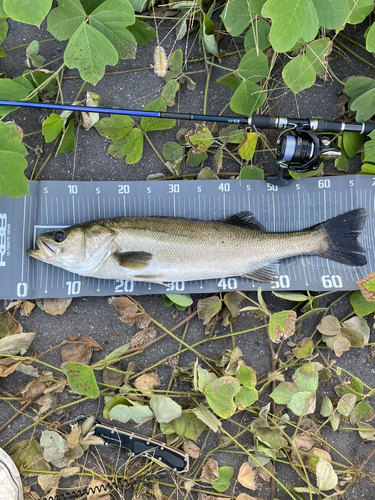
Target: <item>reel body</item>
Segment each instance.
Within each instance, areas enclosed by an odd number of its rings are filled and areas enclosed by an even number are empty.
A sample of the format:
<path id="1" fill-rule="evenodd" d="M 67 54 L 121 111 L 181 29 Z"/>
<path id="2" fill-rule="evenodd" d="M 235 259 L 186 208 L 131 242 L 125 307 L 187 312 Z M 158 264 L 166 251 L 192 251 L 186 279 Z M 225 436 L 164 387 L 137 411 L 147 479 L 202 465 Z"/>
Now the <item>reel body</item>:
<path id="1" fill-rule="evenodd" d="M 267 181 L 276 185 L 286 185 L 289 181 L 283 178 L 283 170 L 288 169 L 300 173 L 316 170 L 319 168 L 321 160 L 328 159 L 338 159 L 341 155 L 341 149 L 332 144 L 329 138 L 325 136 L 318 138 L 312 131 L 296 127 L 289 136 L 283 131 L 278 137 L 276 149 L 276 156 L 279 166 L 279 171 L 277 175 L 268 177 Z"/>

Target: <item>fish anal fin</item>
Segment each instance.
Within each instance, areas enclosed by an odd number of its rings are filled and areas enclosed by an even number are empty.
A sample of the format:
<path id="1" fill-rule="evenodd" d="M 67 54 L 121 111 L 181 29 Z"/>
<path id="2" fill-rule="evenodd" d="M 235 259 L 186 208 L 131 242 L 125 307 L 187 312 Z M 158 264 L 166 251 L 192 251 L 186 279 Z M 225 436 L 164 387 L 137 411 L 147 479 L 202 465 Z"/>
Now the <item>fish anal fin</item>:
<path id="1" fill-rule="evenodd" d="M 113 255 L 117 260 L 120 266 L 135 270 L 140 270 L 146 268 L 149 264 L 153 256 L 151 253 L 140 251 L 128 251 L 130 252 L 117 253 Z"/>
<path id="2" fill-rule="evenodd" d="M 232 215 L 220 220 L 220 222 L 231 225 L 243 227 L 257 231 L 266 232 L 265 228 L 255 217 L 250 211 L 243 211 L 236 214 Z"/>
<path id="3" fill-rule="evenodd" d="M 256 280 L 257 281 L 266 282 L 270 282 L 274 281 L 277 277 L 278 273 L 278 263 L 273 263 L 269 265 L 251 272 L 244 274 L 243 277 Z"/>
<path id="4" fill-rule="evenodd" d="M 163 280 L 166 276 L 166 274 L 156 274 L 154 275 L 133 275 L 131 279 L 135 281 L 141 281 L 164 285 L 164 286 L 169 287 L 169 284 L 163 281 Z"/>

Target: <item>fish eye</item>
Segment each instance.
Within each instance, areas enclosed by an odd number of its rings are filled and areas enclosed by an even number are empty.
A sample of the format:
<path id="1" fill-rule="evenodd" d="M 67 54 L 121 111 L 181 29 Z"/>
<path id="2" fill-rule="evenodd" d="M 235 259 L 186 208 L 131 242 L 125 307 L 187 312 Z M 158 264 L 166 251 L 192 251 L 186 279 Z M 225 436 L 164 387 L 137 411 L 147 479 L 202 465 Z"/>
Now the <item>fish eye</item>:
<path id="1" fill-rule="evenodd" d="M 66 236 L 64 232 L 62 231 L 58 231 L 54 234 L 54 238 L 53 236 L 55 242 L 62 242 L 64 241 Z"/>

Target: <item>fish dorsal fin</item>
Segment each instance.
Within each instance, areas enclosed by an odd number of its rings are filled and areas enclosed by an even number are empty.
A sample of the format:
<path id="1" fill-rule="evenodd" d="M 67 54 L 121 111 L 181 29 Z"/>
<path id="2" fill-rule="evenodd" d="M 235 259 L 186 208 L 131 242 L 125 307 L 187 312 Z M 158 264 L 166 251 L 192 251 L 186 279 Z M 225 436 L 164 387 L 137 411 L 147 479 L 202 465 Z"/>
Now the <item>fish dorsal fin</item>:
<path id="1" fill-rule="evenodd" d="M 277 262 L 264 267 L 259 269 L 243 275 L 243 277 L 256 280 L 257 281 L 266 282 L 270 282 L 274 281 L 277 277 L 278 273 L 278 267 L 279 263 Z"/>
<path id="2" fill-rule="evenodd" d="M 140 251 L 128 251 L 130 252 L 117 253 L 113 255 L 117 259 L 120 266 L 135 270 L 140 270 L 146 268 L 150 262 L 153 256 L 151 253 Z"/>
<path id="3" fill-rule="evenodd" d="M 221 220 L 222 223 L 238 226 L 245 227 L 254 230 L 262 232 L 266 232 L 265 228 L 255 217 L 250 211 L 243 211 L 236 214 L 227 217 Z"/>

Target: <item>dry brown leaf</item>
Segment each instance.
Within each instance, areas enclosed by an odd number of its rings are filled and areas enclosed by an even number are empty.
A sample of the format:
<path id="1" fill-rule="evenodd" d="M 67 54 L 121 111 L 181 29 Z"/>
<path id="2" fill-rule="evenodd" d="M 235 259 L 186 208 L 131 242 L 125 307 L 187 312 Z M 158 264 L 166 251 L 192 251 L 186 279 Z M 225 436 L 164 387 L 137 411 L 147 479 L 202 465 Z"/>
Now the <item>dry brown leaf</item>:
<path id="1" fill-rule="evenodd" d="M 108 301 L 109 304 L 113 305 L 116 309 L 121 315 L 119 319 L 123 322 L 127 324 L 131 327 L 136 324 L 138 328 L 143 329 L 147 328 L 151 320 L 147 313 L 143 312 L 138 312 L 138 306 L 131 301 L 125 297 L 111 297 Z"/>
<path id="2" fill-rule="evenodd" d="M 46 298 L 48 299 L 44 299 L 44 304 L 43 302 L 45 312 L 51 315 L 60 315 L 64 314 L 64 313 L 71 303 L 72 302 L 72 298 L 59 299 L 52 299 Z"/>
<path id="3" fill-rule="evenodd" d="M 93 352 L 102 349 L 99 343 L 92 337 L 88 335 L 82 336 L 72 336 L 68 337 L 67 343 L 62 347 L 61 352 L 61 358 L 63 362 L 76 362 L 85 364 L 89 363 Z"/>
<path id="4" fill-rule="evenodd" d="M 36 334 L 35 332 L 23 332 L 10 335 L 0 339 L 0 355 L 15 355 L 19 353 L 22 355 L 27 351 Z"/>
<path id="5" fill-rule="evenodd" d="M 138 389 L 153 389 L 160 386 L 160 381 L 158 375 L 155 373 L 146 373 L 136 378 L 134 382 L 134 386 Z"/>
<path id="6" fill-rule="evenodd" d="M 5 311 L 9 311 L 10 309 L 17 308 L 21 305 L 23 301 L 22 300 L 18 300 L 10 301 L 5 300 L 4 303 L 4 309 Z"/>
<path id="7" fill-rule="evenodd" d="M 231 444 L 232 442 L 233 441 L 229 437 L 222 434 L 221 434 L 216 437 L 216 441 L 217 441 L 219 445 L 223 446 L 223 447 Z"/>
<path id="8" fill-rule="evenodd" d="M 22 316 L 26 316 L 26 317 L 30 316 L 31 313 L 35 306 L 35 303 L 28 301 L 23 301 L 21 306 L 20 315 Z"/>
<path id="9" fill-rule="evenodd" d="M 110 386 L 121 387 L 124 382 L 125 374 L 123 373 L 119 373 L 115 371 L 112 369 L 104 368 L 102 373 L 103 383 L 108 385 Z M 112 365 L 113 368 L 116 368 L 116 365 Z"/>
<path id="10" fill-rule="evenodd" d="M 335 351 L 336 356 L 341 357 L 344 352 L 349 350 L 351 346 L 351 345 L 350 341 L 346 338 L 340 335 L 335 341 L 333 345 L 334 353 Z"/>
<path id="11" fill-rule="evenodd" d="M 153 489 L 156 500 L 163 500 L 164 496 L 161 491 L 160 488 L 159 484 L 156 481 L 153 485 Z"/>
<path id="12" fill-rule="evenodd" d="M 194 485 L 195 484 L 194 481 L 190 480 L 186 480 L 185 482 L 184 480 L 184 486 L 187 492 L 190 493 L 190 492 Z"/>
<path id="13" fill-rule="evenodd" d="M 23 329 L 21 324 L 13 318 L 13 317 L 9 312 L 5 312 L 0 314 L 0 338 L 10 335 L 18 334 L 23 332 Z"/>
<path id="14" fill-rule="evenodd" d="M 218 477 L 219 477 L 218 467 L 218 463 L 215 459 L 209 458 L 205 463 L 202 469 L 201 477 L 198 479 L 202 482 L 208 483 L 212 483 L 213 476 Z"/>
<path id="15" fill-rule="evenodd" d="M 299 450 L 307 452 L 311 450 L 314 446 L 316 442 L 316 439 L 312 436 L 305 433 L 299 433 L 295 436 L 294 441 L 294 446 Z"/>
<path id="16" fill-rule="evenodd" d="M 5 359 L 0 359 L 0 377 L 6 377 L 10 374 L 14 372 L 19 365 L 21 364 L 21 360 L 12 358 L 3 358 Z"/>
<path id="17" fill-rule="evenodd" d="M 189 440 L 188 440 L 184 442 L 183 447 L 184 450 L 187 455 L 192 458 L 196 459 L 199 457 L 200 453 L 200 449 L 196 444 Z"/>
<path id="18" fill-rule="evenodd" d="M 157 333 L 157 329 L 153 326 L 144 329 L 138 332 L 133 336 L 130 338 L 129 343 L 130 347 L 133 348 L 140 346 L 156 338 Z"/>
<path id="19" fill-rule="evenodd" d="M 272 462 L 271 461 L 264 465 L 264 469 L 260 467 L 256 467 L 256 469 L 258 473 L 260 478 L 269 483 L 271 479 L 271 475 L 274 476 L 276 475 L 276 471 L 274 466 Z"/>
<path id="20" fill-rule="evenodd" d="M 258 473 L 256 469 L 251 466 L 249 462 L 244 462 L 241 466 L 238 475 L 238 480 L 242 486 L 251 490 L 255 492 L 258 488 Z"/>
<path id="21" fill-rule="evenodd" d="M 274 328 L 273 334 L 277 340 L 273 339 L 274 342 L 279 342 L 283 339 L 288 338 L 294 335 L 295 331 L 297 314 L 296 311 L 290 311 L 287 318 L 284 322 L 282 326 L 278 325 Z"/>
<path id="22" fill-rule="evenodd" d="M 256 498 L 245 493 L 240 493 L 236 498 L 236 500 L 257 500 Z"/>
<path id="23" fill-rule="evenodd" d="M 374 279 L 375 279 L 375 272 L 371 272 L 373 273 L 369 273 L 366 277 L 361 280 L 356 282 L 356 283 L 365 299 L 368 301 L 375 301 L 375 292 L 371 290 L 370 290 L 364 285 L 368 282 Z"/>

